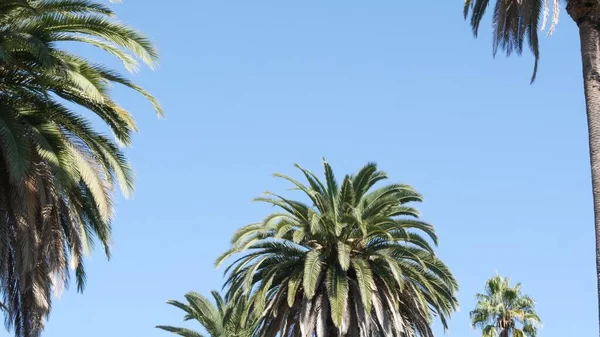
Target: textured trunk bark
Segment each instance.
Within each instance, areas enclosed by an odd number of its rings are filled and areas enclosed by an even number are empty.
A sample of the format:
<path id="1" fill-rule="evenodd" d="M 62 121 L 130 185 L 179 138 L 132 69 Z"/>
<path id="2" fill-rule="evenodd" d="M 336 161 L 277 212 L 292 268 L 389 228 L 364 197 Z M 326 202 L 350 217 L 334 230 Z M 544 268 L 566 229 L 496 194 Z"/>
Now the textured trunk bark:
<path id="1" fill-rule="evenodd" d="M 579 29 L 580 37 L 584 86 L 588 127 L 593 196 L 595 227 L 596 261 L 597 287 L 599 304 L 600 306 L 600 0 L 568 0 L 567 11 L 576 23 Z"/>

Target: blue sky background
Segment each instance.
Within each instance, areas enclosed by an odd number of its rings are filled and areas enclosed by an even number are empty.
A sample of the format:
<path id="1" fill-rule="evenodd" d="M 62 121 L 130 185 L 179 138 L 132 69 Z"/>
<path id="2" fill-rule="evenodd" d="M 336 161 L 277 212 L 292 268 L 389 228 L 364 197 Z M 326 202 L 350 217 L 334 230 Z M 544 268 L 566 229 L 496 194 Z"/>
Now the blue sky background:
<path id="1" fill-rule="evenodd" d="M 368 161 L 376 161 L 394 182 L 410 183 L 426 197 L 420 208 L 424 219 L 435 224 L 441 240 L 438 252 L 459 279 L 461 311 L 451 318 L 449 337 L 477 336 L 469 326 L 468 313 L 474 306 L 474 294 L 482 290 L 485 280 L 498 272 L 523 283 L 524 291 L 535 298 L 545 326 L 540 336 L 591 336 L 597 332 L 592 209 L 585 115 L 577 31 L 564 11 L 558 29 L 550 39 L 542 35 L 542 55 L 537 83 L 529 85 L 533 57 L 527 54 L 520 58 L 492 57 L 489 16 L 478 40 L 473 39 L 468 24 L 462 20 L 462 1 L 265 1 L 127 1 L 114 7 L 122 20 L 147 33 L 157 44 L 162 58 L 157 72 L 144 70 L 134 79 L 158 96 L 169 116 L 159 121 L 143 99 L 118 88 L 115 97 L 135 114 L 141 129 L 128 153 L 138 176 L 134 200 L 119 199 L 114 231 L 114 258 L 108 263 L 99 249 L 87 263 L 89 280 L 85 295 L 78 295 L 73 287 L 55 304 L 44 337 L 82 336 L 91 337 L 122 336 L 166 337 L 170 334 L 153 328 L 158 324 L 180 324 L 183 313 L 163 302 L 180 298 L 190 289 L 205 293 L 220 287 L 222 270 L 216 271 L 212 261 L 227 248 L 230 236 L 239 226 L 262 219 L 271 210 L 250 200 L 266 190 L 284 192 L 288 186 L 270 176 L 276 171 L 297 176 L 292 164 L 299 163 L 320 173 L 321 157 L 325 156 L 339 175 L 355 171 Z M 89 55 L 102 62 L 113 62 L 94 51 Z"/>

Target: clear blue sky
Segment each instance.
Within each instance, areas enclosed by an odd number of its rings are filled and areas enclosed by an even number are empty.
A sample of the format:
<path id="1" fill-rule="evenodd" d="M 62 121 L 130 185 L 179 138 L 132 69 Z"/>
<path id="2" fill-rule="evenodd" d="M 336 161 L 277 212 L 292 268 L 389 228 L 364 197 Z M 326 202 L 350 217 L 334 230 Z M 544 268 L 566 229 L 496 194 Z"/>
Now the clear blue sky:
<path id="1" fill-rule="evenodd" d="M 469 326 L 468 313 L 474 305 L 473 296 L 496 271 L 523 283 L 525 292 L 534 297 L 545 325 L 540 337 L 591 336 L 597 333 L 592 207 L 578 38 L 574 23 L 563 13 L 557 32 L 550 38 L 542 37 L 542 55 L 537 83 L 528 85 L 533 60 L 529 53 L 520 58 L 492 57 L 489 16 L 477 41 L 462 18 L 462 1 L 300 1 L 180 1 L 176 2 L 127 0 L 115 7 L 121 19 L 151 36 L 160 49 L 161 61 L 158 71 L 143 70 L 135 79 L 158 96 L 169 116 L 159 121 L 142 98 L 118 89 L 115 97 L 134 112 L 141 129 L 128 153 L 137 173 L 137 189 L 133 201 L 119 199 L 117 218 L 114 224 L 114 258 L 108 263 L 99 249 L 88 263 L 89 284 L 83 296 L 72 287 L 55 305 L 44 337 L 84 336 L 89 337 L 124 336 L 169 337 L 168 333 L 154 329 L 155 324 L 180 324 L 183 314 L 163 302 L 180 298 L 190 289 L 204 293 L 220 287 L 222 270 L 215 271 L 213 261 L 227 247 L 230 236 L 239 226 L 262 219 L 270 210 L 250 200 L 266 190 L 285 192 L 287 186 L 271 177 L 275 171 L 295 175 L 294 162 L 320 172 L 321 157 L 325 156 L 339 175 L 355 171 L 368 161 L 377 161 L 395 182 L 410 183 L 426 197 L 420 207 L 424 219 L 436 225 L 441 240 L 438 252 L 459 279 L 461 311 L 451 318 L 449 337 L 477 336 Z"/>

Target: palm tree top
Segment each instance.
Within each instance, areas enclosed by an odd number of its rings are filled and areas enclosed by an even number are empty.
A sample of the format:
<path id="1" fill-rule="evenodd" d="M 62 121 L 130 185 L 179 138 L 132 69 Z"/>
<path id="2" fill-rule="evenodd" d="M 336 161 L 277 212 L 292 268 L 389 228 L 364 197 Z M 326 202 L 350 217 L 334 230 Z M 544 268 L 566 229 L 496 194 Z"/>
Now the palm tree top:
<path id="1" fill-rule="evenodd" d="M 497 275 L 487 281 L 485 287 L 485 292 L 476 294 L 477 303 L 476 308 L 470 312 L 471 323 L 472 327 L 482 330 L 482 337 L 536 337 L 538 330 L 543 323 L 535 311 L 535 301 L 529 296 L 522 294 L 520 282 L 510 287 L 510 278 Z"/>
<path id="2" fill-rule="evenodd" d="M 241 253 L 225 270 L 229 299 L 252 294 L 255 312 L 263 313 L 260 329 L 269 337 L 284 332 L 312 335 L 327 325 L 343 336 L 354 331 L 366 333 L 380 332 L 390 336 L 399 336 L 401 330 L 407 336 L 433 336 L 429 326 L 433 315 L 437 315 L 446 328 L 446 319 L 458 306 L 455 296 L 458 286 L 449 269 L 435 256 L 433 247 L 438 243 L 433 226 L 417 219 L 420 212 L 409 203 L 422 201 L 422 196 L 407 184 L 390 184 L 375 188 L 377 183 L 387 179 L 386 173 L 377 169 L 376 163 L 369 163 L 353 175 L 345 175 L 341 182 L 337 181 L 329 163 L 323 159 L 324 180 L 299 165 L 295 165 L 306 179 L 306 184 L 284 174 L 274 175 L 289 182 L 308 199 L 309 203 L 295 200 L 270 192 L 254 200 L 274 206 L 280 210 L 269 215 L 261 222 L 245 226 L 234 234 L 231 248 L 216 260 L 217 266 L 234 255 Z"/>

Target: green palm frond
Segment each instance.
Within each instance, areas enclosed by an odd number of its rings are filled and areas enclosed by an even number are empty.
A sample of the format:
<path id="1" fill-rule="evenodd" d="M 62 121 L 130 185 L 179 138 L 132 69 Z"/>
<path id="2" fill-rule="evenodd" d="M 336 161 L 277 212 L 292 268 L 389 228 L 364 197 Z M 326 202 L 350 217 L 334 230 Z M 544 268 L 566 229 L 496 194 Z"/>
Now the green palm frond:
<path id="1" fill-rule="evenodd" d="M 336 327 L 341 327 L 344 321 L 344 317 L 346 316 L 348 297 L 348 279 L 346 274 L 338 265 L 334 268 L 329 268 L 327 272 L 326 285 L 327 292 L 330 306 L 331 306 L 331 316 L 333 323 Z"/>
<path id="2" fill-rule="evenodd" d="M 312 298 L 314 295 L 320 278 L 322 267 L 321 263 L 322 263 L 320 254 L 317 250 L 312 250 L 306 257 L 304 264 L 304 278 L 303 285 L 305 290 L 305 294 L 308 298 Z"/>
<path id="3" fill-rule="evenodd" d="M 184 328 L 169 326 L 157 326 L 155 327 L 178 335 L 184 337 L 204 337 L 204 335 L 192 330 Z"/>
<path id="4" fill-rule="evenodd" d="M 477 37 L 480 25 L 489 6 L 493 4 L 493 52 L 494 56 L 500 48 L 509 56 L 514 52 L 520 55 L 523 50 L 524 43 L 527 42 L 534 57 L 534 67 L 531 82 L 535 81 L 537 73 L 539 57 L 539 44 L 538 29 L 544 29 L 549 16 L 549 7 L 552 6 L 552 16 L 549 31 L 549 35 L 553 33 L 559 18 L 559 0 L 530 0 L 526 1 L 516 0 L 465 0 L 464 7 L 464 19 L 470 18 L 470 23 L 475 37 Z"/>
<path id="5" fill-rule="evenodd" d="M 101 3 L 96 3 L 92 1 L 82 0 L 46 0 L 48 1 L 34 2 L 30 3 L 36 15 L 51 14 L 89 14 L 94 13 L 113 17 L 115 14 L 109 7 Z"/>

